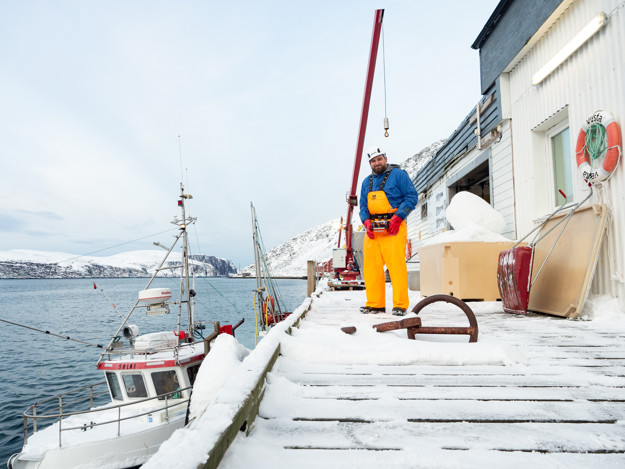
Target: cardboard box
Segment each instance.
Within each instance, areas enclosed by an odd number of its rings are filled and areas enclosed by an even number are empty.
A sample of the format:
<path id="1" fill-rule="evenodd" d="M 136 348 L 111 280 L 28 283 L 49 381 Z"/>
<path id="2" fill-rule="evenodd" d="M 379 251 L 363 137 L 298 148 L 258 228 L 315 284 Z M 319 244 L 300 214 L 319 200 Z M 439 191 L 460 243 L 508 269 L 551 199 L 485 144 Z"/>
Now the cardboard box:
<path id="1" fill-rule="evenodd" d="M 497 280 L 497 272 L 499 253 L 512 247 L 514 242 L 448 242 L 418 247 L 418 253 L 420 261 L 420 276 L 421 296 L 427 296 L 438 294 L 448 294 L 463 300 L 473 300 L 494 301 L 500 299 L 500 295 Z"/>

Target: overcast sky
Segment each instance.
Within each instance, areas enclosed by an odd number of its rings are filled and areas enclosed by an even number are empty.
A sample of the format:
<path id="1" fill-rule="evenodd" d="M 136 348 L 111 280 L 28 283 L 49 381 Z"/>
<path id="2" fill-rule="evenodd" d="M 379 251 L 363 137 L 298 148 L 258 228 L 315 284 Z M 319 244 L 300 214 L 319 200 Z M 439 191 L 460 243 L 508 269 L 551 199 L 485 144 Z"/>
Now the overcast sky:
<path id="1" fill-rule="evenodd" d="M 480 98 L 478 51 L 469 48 L 499 1 L 495 0 L 395 1 L 163 1 L 153 0 L 117 1 L 24 1 L 0 0 L 0 250 L 28 249 L 85 254 L 111 255 L 128 250 L 153 249 L 152 240 L 169 244 L 173 232 L 155 235 L 171 228 L 181 179 L 194 198 L 189 210 L 199 220 L 191 235 L 193 252 L 226 257 L 242 268 L 253 261 L 249 203 L 255 203 L 266 248 L 272 247 L 312 227 L 346 214 L 345 195 L 350 189 L 375 8 L 384 8 L 384 45 L 386 69 L 386 105 L 391 137 L 383 137 L 384 102 L 382 43 L 379 52 L 365 146 L 380 145 L 387 150 L 389 161 L 399 163 L 433 142 L 451 134 Z M 369 173 L 365 161 L 358 180 Z"/>

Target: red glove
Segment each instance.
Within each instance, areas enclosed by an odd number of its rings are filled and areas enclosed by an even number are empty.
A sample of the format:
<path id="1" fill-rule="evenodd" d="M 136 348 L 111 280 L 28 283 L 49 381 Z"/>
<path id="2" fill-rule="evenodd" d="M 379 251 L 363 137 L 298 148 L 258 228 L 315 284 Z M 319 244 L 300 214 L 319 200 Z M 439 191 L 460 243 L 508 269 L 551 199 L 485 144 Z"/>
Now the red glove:
<path id="1" fill-rule="evenodd" d="M 367 235 L 370 239 L 374 239 L 374 235 L 375 236 L 372 230 L 372 224 L 371 220 L 367 219 L 363 223 L 366 229 L 366 233 Z"/>
<path id="2" fill-rule="evenodd" d="M 399 216 L 395 215 L 393 215 L 393 216 L 390 220 L 389 225 L 387 230 L 388 234 L 392 235 L 396 235 L 398 233 L 399 229 L 400 226 L 403 221 Z"/>

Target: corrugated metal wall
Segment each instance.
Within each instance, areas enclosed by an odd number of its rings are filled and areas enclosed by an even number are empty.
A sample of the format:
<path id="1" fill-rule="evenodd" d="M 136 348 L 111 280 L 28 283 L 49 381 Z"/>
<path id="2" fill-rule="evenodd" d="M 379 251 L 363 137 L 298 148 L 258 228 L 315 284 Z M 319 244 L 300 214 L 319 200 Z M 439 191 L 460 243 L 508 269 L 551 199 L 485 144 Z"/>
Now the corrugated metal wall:
<path id="1" fill-rule="evenodd" d="M 550 186 L 546 174 L 547 160 L 545 131 L 560 120 L 568 118 L 572 151 L 574 151 L 579 130 L 584 120 L 597 110 L 609 110 L 616 118 L 622 130 L 625 125 L 625 48 L 625 0 L 579 0 L 574 2 L 556 18 L 551 18 L 552 25 L 543 36 L 509 72 L 510 84 L 509 104 L 511 109 L 518 235 L 522 234 L 533 227 L 532 221 L 549 212 L 551 208 L 548 203 Z M 622 161 L 601 194 L 595 194 L 595 202 L 603 200 L 611 207 L 613 220 L 609 228 L 607 239 L 602 248 L 591 292 L 618 296 L 621 309 L 625 310 L 624 258 L 625 220 L 625 169 Z M 538 86 L 531 85 L 532 76 L 593 18 L 602 11 L 609 16 L 607 25 L 585 44 Z M 574 165 L 575 200 L 584 198 L 586 188 Z"/>

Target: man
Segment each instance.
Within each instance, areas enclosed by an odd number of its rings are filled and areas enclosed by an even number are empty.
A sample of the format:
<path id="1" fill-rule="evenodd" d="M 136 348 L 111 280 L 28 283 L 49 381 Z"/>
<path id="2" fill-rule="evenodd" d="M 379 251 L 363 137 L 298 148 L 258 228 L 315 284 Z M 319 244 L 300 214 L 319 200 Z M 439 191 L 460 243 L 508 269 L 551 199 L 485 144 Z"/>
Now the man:
<path id="1" fill-rule="evenodd" d="M 373 147 L 367 153 L 372 173 L 362 181 L 360 204 L 360 217 L 367 231 L 363 246 L 364 256 L 364 276 L 367 299 L 366 306 L 360 308 L 362 313 L 380 313 L 386 311 L 384 265 L 386 265 L 392 282 L 393 292 L 393 315 L 404 316 L 409 305 L 407 271 L 405 256 L 407 237 L 406 217 L 417 206 L 418 194 L 408 174 L 397 165 L 389 165 L 384 151 L 378 147 Z"/>

